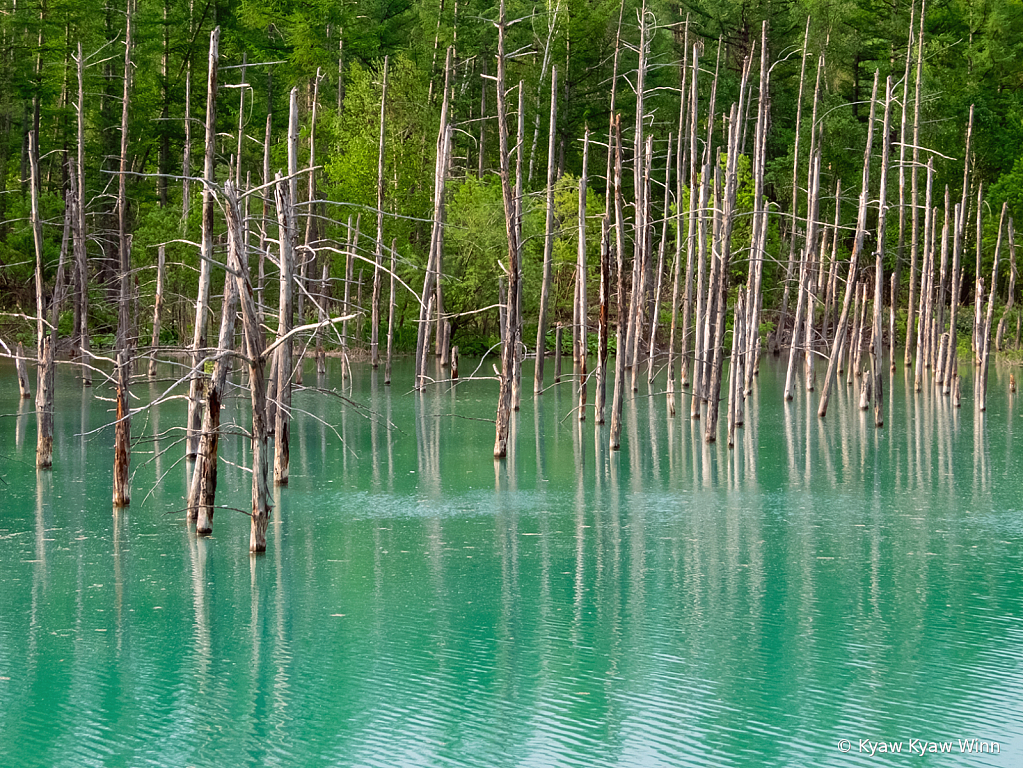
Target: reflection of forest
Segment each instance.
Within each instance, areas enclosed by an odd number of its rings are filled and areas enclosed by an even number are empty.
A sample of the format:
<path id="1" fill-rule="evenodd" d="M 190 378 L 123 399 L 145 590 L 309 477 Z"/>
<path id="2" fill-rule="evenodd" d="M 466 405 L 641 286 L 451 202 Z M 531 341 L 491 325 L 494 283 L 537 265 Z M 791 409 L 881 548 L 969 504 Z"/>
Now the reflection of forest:
<path id="1" fill-rule="evenodd" d="M 118 753 L 134 763 L 221 764 L 241 755 L 261 764 L 479 764 L 707 765 L 751 755 L 764 764 L 798 760 L 827 765 L 833 743 L 851 733 L 916 730 L 953 735 L 965 727 L 1008 745 L 1023 735 L 1017 700 L 1000 694 L 1023 686 L 1008 663 L 1017 647 L 1015 560 L 1008 509 L 1015 490 L 991 481 L 1012 468 L 1012 399 L 991 397 L 987 415 L 953 409 L 945 398 L 906 395 L 913 382 L 892 378 L 887 422 L 907 429 L 877 431 L 870 415 L 844 405 L 820 421 L 811 398 L 797 397 L 782 411 L 752 401 L 735 449 L 703 443 L 699 427 L 667 419 L 663 399 L 639 396 L 627 404 L 625 449 L 610 453 L 593 423 L 563 418 L 573 400 L 554 393 L 531 415 L 528 401 L 514 421 L 515 459 L 490 472 L 490 424 L 462 418 L 491 413 L 490 385 L 472 381 L 436 395 L 394 393 L 368 374 L 352 386 L 392 423 L 355 418 L 329 399 L 295 400 L 317 416 L 296 418 L 292 484 L 275 492 L 267 555 L 254 560 L 234 541 L 246 535 L 248 521 L 227 516 L 213 538 L 182 537 L 181 521 L 162 514 L 184 490 L 185 472 L 169 473 L 147 504 L 111 513 L 88 500 L 108 480 L 81 457 L 82 474 L 44 473 L 29 488 L 17 483 L 33 466 L 5 470 L 11 506 L 0 535 L 7 587 L 0 597 L 1 759 L 4 764 L 90 763 Z M 224 487 L 245 498 L 244 437 L 224 440 Z M 82 417 L 78 408 L 57 409 L 57 439 L 75 447 Z M 767 366 L 760 387 L 773 404 L 783 379 Z M 153 479 L 170 465 L 166 458 L 138 470 Z M 148 423 L 156 432 L 170 415 L 161 412 Z M 6 435 L 21 428 L 11 418 L 0 423 Z M 244 424 L 246 400 L 231 417 Z"/>

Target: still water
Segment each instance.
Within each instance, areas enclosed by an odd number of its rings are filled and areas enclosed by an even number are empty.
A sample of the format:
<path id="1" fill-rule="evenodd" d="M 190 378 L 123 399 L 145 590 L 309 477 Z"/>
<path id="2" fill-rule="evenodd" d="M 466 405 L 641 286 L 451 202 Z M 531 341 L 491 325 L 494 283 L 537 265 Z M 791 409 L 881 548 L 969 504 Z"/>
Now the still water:
<path id="1" fill-rule="evenodd" d="M 59 373 L 53 472 L 34 470 L 35 419 L 30 402 L 19 404 L 13 369 L 0 368 L 0 766 L 708 766 L 1023 765 L 1023 446 L 1023 405 L 1008 393 L 1009 370 L 992 370 L 987 414 L 975 414 L 967 381 L 960 411 L 929 391 L 914 395 L 901 370 L 887 384 L 886 426 L 878 431 L 843 384 L 822 422 L 804 392 L 785 405 L 781 366 L 766 360 L 735 448 L 703 445 L 699 423 L 666 416 L 664 398 L 642 392 L 626 403 L 622 452 L 606 451 L 606 430 L 575 418 L 569 384 L 523 400 L 513 426 L 510 460 L 495 466 L 492 455 L 496 382 L 474 380 L 419 396 L 407 392 L 412 365 L 396 366 L 394 387 L 360 366 L 343 395 L 302 391 L 295 399 L 290 487 L 276 490 L 266 555 L 248 555 L 249 519 L 235 510 L 218 510 L 212 537 L 196 540 L 181 517 L 186 474 L 179 438 L 185 403 L 178 399 L 134 415 L 133 504 L 111 512 L 112 430 L 108 388 L 82 391 L 69 370 Z M 246 510 L 249 504 L 248 445 L 237 432 L 222 441 L 218 503 Z M 238 390 L 223 421 L 247 426 L 247 399 Z M 137 408 L 164 391 L 164 382 L 136 385 Z M 343 391 L 340 365 L 331 360 L 325 387 Z"/>

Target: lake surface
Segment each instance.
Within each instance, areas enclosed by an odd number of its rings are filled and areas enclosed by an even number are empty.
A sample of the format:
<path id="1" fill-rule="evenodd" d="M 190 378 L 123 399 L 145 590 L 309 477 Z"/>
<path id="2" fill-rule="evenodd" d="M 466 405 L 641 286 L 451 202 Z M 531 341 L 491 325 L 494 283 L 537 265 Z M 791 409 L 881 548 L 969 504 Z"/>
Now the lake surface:
<path id="1" fill-rule="evenodd" d="M 397 364 L 392 388 L 366 367 L 355 366 L 347 398 L 307 391 L 296 394 L 290 487 L 276 490 L 266 555 L 249 556 L 249 519 L 235 510 L 218 510 L 209 539 L 189 534 L 181 513 L 187 472 L 179 439 L 185 403 L 177 399 L 133 416 L 133 504 L 111 511 L 112 436 L 109 389 L 82 390 L 67 366 L 59 374 L 53 471 L 36 474 L 33 401 L 20 405 L 12 366 L 0 366 L 0 766 L 708 766 L 1023 765 L 1023 424 L 1023 404 L 1008 392 L 1009 369 L 992 370 L 987 414 L 975 414 L 968 380 L 960 411 L 929 390 L 914 395 L 901 370 L 887 383 L 886 426 L 878 431 L 843 383 L 823 421 L 804 391 L 784 404 L 782 364 L 766 359 L 735 448 L 703 444 L 701 424 L 666 416 L 664 397 L 642 391 L 626 402 L 622 452 L 606 451 L 606 428 L 576 421 L 570 385 L 523 397 L 506 463 L 492 461 L 496 381 L 468 381 L 419 396 L 407 392 L 412 364 Z M 248 441 L 235 433 L 222 441 L 218 504 L 249 509 Z M 247 399 L 238 391 L 223 420 L 248 426 Z M 163 382 L 133 387 L 141 406 L 164 390 Z M 326 388 L 342 388 L 340 362 L 330 360 Z M 908 756 L 931 742 L 946 753 Z"/>

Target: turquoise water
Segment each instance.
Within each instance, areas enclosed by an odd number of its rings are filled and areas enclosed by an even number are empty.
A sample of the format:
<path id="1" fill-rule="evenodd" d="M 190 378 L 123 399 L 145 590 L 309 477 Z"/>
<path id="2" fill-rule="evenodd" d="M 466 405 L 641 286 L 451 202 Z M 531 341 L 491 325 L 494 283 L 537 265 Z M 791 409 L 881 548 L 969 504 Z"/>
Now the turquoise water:
<path id="1" fill-rule="evenodd" d="M 297 393 L 290 487 L 276 490 L 266 555 L 248 554 L 249 520 L 237 511 L 218 510 L 212 537 L 196 540 L 181 516 L 186 475 L 179 439 L 185 404 L 177 399 L 134 415 L 133 505 L 111 511 L 112 436 L 110 391 L 100 385 L 83 393 L 69 369 L 59 373 L 53 472 L 34 470 L 35 419 L 30 402 L 19 405 L 13 368 L 0 367 L 0 573 L 0 766 L 698 766 L 1023 765 L 1023 450 L 1023 406 L 1008 391 L 1009 369 L 993 370 L 986 414 L 975 414 L 968 381 L 959 412 L 929 391 L 915 395 L 900 372 L 887 384 L 886 427 L 878 431 L 843 384 L 822 422 L 804 393 L 783 404 L 783 369 L 767 360 L 734 450 L 702 443 L 700 424 L 666 416 L 664 397 L 642 391 L 626 403 L 622 452 L 606 451 L 606 428 L 576 421 L 568 385 L 524 398 L 513 424 L 511 459 L 492 461 L 496 381 L 465 382 L 420 396 L 407 392 L 412 365 L 396 365 L 393 388 L 361 366 L 345 394 Z M 218 503 L 246 510 L 249 504 L 248 446 L 237 432 L 222 441 Z M 223 419 L 247 427 L 247 398 L 238 390 Z M 167 386 L 142 383 L 133 388 L 141 407 Z M 908 755 L 931 741 L 950 748 L 945 754 Z M 326 389 L 343 385 L 337 361 L 330 361 Z M 902 755 L 880 753 L 878 742 L 901 746 Z"/>

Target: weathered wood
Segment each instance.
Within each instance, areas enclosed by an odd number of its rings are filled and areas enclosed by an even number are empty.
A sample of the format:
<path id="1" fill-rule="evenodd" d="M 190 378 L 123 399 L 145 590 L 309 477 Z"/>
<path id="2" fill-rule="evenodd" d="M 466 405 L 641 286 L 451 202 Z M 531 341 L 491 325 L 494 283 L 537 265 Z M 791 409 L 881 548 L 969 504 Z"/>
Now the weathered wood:
<path id="1" fill-rule="evenodd" d="M 273 193 L 267 190 L 261 194 L 262 204 L 262 212 L 259 229 L 257 285 L 255 292 L 255 305 L 261 326 L 264 322 L 265 310 L 264 292 L 265 284 L 265 265 L 268 248 L 267 228 L 270 217 L 270 206 Z M 262 183 L 267 186 L 271 185 L 270 154 L 272 119 L 272 113 L 267 113 L 263 149 L 263 166 Z"/>
<path id="2" fill-rule="evenodd" d="M 201 423 L 202 365 L 207 345 L 207 328 L 210 298 L 213 248 L 213 219 L 214 211 L 213 186 L 215 178 L 216 99 L 220 28 L 216 27 L 210 34 L 205 141 L 204 180 L 202 190 L 202 239 L 200 253 L 200 270 L 191 353 L 193 370 L 190 381 L 186 435 L 186 455 L 192 459 L 196 454 Z"/>
<path id="3" fill-rule="evenodd" d="M 519 233 L 516 205 L 510 175 L 509 134 L 506 85 L 505 79 L 506 75 L 506 15 L 505 0 L 500 0 L 499 9 L 496 93 L 499 143 L 499 171 L 501 181 L 508 251 L 508 290 L 507 294 L 505 334 L 502 343 L 500 386 L 496 418 L 494 458 L 506 458 L 512 401 L 512 388 L 516 353 L 515 348 L 515 311 L 518 304 L 519 272 Z"/>
<path id="4" fill-rule="evenodd" d="M 31 397 L 31 388 L 27 371 L 25 351 L 22 343 L 18 342 L 15 361 L 19 387 L 20 397 L 26 399 Z"/>
<path id="5" fill-rule="evenodd" d="M 266 532 L 271 512 L 269 504 L 266 405 L 263 373 L 265 364 L 263 334 L 258 321 L 258 315 L 253 298 L 253 289 L 246 270 L 247 257 L 242 253 L 244 245 L 235 189 L 229 180 L 225 190 L 228 231 L 228 256 L 229 280 L 233 274 L 238 287 L 249 371 L 249 381 L 252 409 L 251 447 L 252 451 L 252 504 L 250 532 L 250 552 L 261 552 L 266 550 Z"/>
<path id="6" fill-rule="evenodd" d="M 908 37 L 904 67 L 902 96 L 900 110 L 899 154 L 898 165 L 898 234 L 896 264 L 893 274 L 894 286 L 891 292 L 892 315 L 894 318 L 901 283 L 905 244 L 906 205 L 905 172 L 907 141 L 907 135 L 910 73 L 913 59 L 914 27 L 916 9 L 915 0 L 911 4 Z M 892 351 L 891 360 L 891 371 L 895 372 L 896 360 L 894 352 L 896 341 L 893 327 L 890 334 Z M 910 303 L 912 303 L 912 287 L 915 276 L 915 263 L 910 269 Z M 910 325 L 911 318 L 907 318 Z"/>
<path id="7" fill-rule="evenodd" d="M 690 385 L 690 371 L 689 346 L 693 325 L 693 287 L 694 257 L 696 250 L 696 224 L 698 212 L 698 204 L 694 198 L 697 194 L 698 167 L 696 130 L 698 114 L 698 80 L 700 43 L 693 45 L 692 78 L 690 87 L 689 126 L 688 132 L 689 146 L 689 203 L 687 212 L 685 289 L 683 303 L 680 359 L 680 386 L 684 389 Z M 694 404 L 694 409 L 698 412 L 698 406 Z"/>
<path id="8" fill-rule="evenodd" d="M 798 201 L 798 189 L 802 110 L 805 82 L 807 51 L 811 20 L 808 15 L 806 23 L 802 53 L 793 150 L 793 163 L 790 218 L 789 239 L 789 252 L 785 275 L 783 296 L 779 327 L 779 332 L 783 331 L 786 326 L 792 276 L 795 264 L 797 225 L 799 208 Z"/>
<path id="9" fill-rule="evenodd" d="M 76 161 L 72 166 L 70 174 L 72 185 L 75 189 L 72 223 L 72 237 L 76 277 L 75 324 L 75 342 L 76 352 L 81 359 L 81 374 L 83 386 L 90 386 L 92 381 L 89 356 L 88 308 L 89 307 L 88 278 L 88 268 L 86 244 L 85 194 L 84 171 L 85 136 L 84 119 L 84 58 L 80 41 L 77 48 L 77 59 L 78 101 L 76 107 L 77 135 Z"/>
<path id="10" fill-rule="evenodd" d="M 622 422 L 623 393 L 625 373 L 628 315 L 626 311 L 626 295 L 624 255 L 625 246 L 624 219 L 622 192 L 622 155 L 620 115 L 614 115 L 614 201 L 615 223 L 615 244 L 617 268 L 617 318 L 615 372 L 609 440 L 610 450 L 619 450 Z"/>
<path id="11" fill-rule="evenodd" d="M 647 377 L 648 389 L 652 386 L 654 375 L 654 364 L 656 353 L 656 337 L 661 305 L 661 300 L 665 261 L 665 250 L 668 238 L 668 228 L 671 194 L 672 140 L 672 134 L 669 132 L 667 144 L 667 155 L 665 163 L 665 185 L 662 221 L 662 226 L 658 251 L 657 267 L 655 272 L 654 305 L 650 325 L 647 360 Z"/>
<path id="12" fill-rule="evenodd" d="M 552 66 L 551 76 L 550 123 L 549 128 L 545 231 L 542 274 L 536 349 L 536 362 L 534 370 L 534 396 L 543 392 L 545 351 L 552 275 L 554 238 L 556 234 L 554 224 L 554 187 L 556 179 L 555 151 L 557 116 L 557 68 Z M 560 370 L 555 378 L 556 382 L 560 380 Z M 560 357 L 560 348 L 556 354 Z M 557 331 L 561 332 L 560 325 Z"/>
<path id="13" fill-rule="evenodd" d="M 458 366 L 459 362 L 459 347 L 456 345 L 451 348 L 451 379 L 456 380 L 459 378 L 459 370 Z"/>
<path id="14" fill-rule="evenodd" d="M 979 382 L 977 397 L 978 401 L 978 408 L 981 412 L 986 410 L 986 396 L 991 347 L 991 332 L 993 321 L 994 308 L 997 292 L 997 282 L 1003 235 L 1008 209 L 1007 200 L 1002 207 L 999 222 L 999 227 L 993 261 L 990 294 L 988 298 L 985 317 L 982 323 L 980 343 L 981 347 L 981 364 L 978 378 Z"/>
<path id="15" fill-rule="evenodd" d="M 396 275 L 397 263 L 396 259 L 397 241 L 394 237 L 391 242 L 389 298 L 388 321 L 387 339 L 384 384 L 389 385 L 391 381 L 396 301 Z"/>
<path id="16" fill-rule="evenodd" d="M 578 417 L 580 421 L 585 420 L 587 392 L 587 349 L 588 315 L 587 292 L 586 219 L 587 170 L 589 151 L 589 130 L 587 126 L 584 133 L 582 166 L 579 184 L 579 191 L 577 215 L 578 221 L 577 250 L 577 304 L 578 342 L 575 357 L 580 368 L 578 383 Z"/>
<path id="17" fill-rule="evenodd" d="M 50 336 L 43 338 L 42 357 L 39 363 L 40 373 L 38 384 L 37 421 L 37 434 L 36 465 L 37 469 L 47 469 L 52 468 L 53 443 L 54 379 L 54 345 Z"/>
<path id="18" fill-rule="evenodd" d="M 277 173 L 275 189 L 280 248 L 280 287 L 278 329 L 277 340 L 286 339 L 277 349 L 277 405 L 275 415 L 274 446 L 274 485 L 287 485 L 289 480 L 290 448 L 290 413 L 293 369 L 292 352 L 292 340 L 288 335 L 292 327 L 294 306 L 293 299 L 293 289 L 295 266 L 294 253 L 295 223 L 290 184 Z"/>
<path id="19" fill-rule="evenodd" d="M 516 412 L 520 409 L 521 395 L 521 376 L 525 347 L 522 336 L 523 330 L 522 290 L 524 257 L 522 232 L 524 191 L 522 170 L 525 133 L 524 83 L 520 80 L 518 88 L 518 108 L 514 205 L 517 234 L 516 241 L 517 255 L 516 259 L 518 270 L 517 278 L 518 284 L 514 314 L 508 314 L 514 336 L 513 349 L 513 363 L 511 393 L 511 408 Z"/>
<path id="20" fill-rule="evenodd" d="M 322 275 L 320 281 L 320 286 L 318 306 L 318 322 L 325 323 L 328 318 L 327 293 L 329 281 L 329 265 L 325 260 L 322 266 Z M 317 377 L 326 376 L 326 354 L 324 344 L 325 327 L 321 326 L 316 333 L 316 363 Z"/>
<path id="21" fill-rule="evenodd" d="M 222 403 L 226 395 L 227 377 L 230 367 L 230 354 L 233 348 L 238 295 L 237 282 L 229 277 L 225 281 L 223 294 L 222 313 L 214 365 L 212 373 L 205 389 L 205 404 L 202 428 L 188 499 L 188 520 L 196 519 L 196 534 L 203 535 L 211 533 L 215 507 L 220 429 Z"/>
<path id="22" fill-rule="evenodd" d="M 743 291 L 739 291 L 734 309 L 732 348 L 729 374 L 728 423 L 727 443 L 729 448 L 733 448 L 735 443 L 735 428 L 742 424 L 742 419 L 738 416 L 740 409 L 739 403 L 744 396 L 742 383 L 744 379 L 742 368 L 742 359 L 745 347 L 744 330 L 745 307 Z"/>
<path id="23" fill-rule="evenodd" d="M 129 396 L 129 376 L 130 358 L 127 350 L 118 351 L 117 362 L 116 413 L 113 482 L 113 507 L 123 507 L 130 505 L 130 468 L 131 414 Z"/>
<path id="24" fill-rule="evenodd" d="M 449 123 L 451 76 L 453 50 L 449 47 L 445 67 L 445 84 L 441 110 L 441 118 L 436 148 L 433 205 L 433 217 L 430 246 L 423 289 L 419 304 L 419 316 L 416 353 L 416 375 L 414 387 L 419 391 L 426 387 L 426 360 L 429 341 L 430 299 L 436 300 L 435 286 L 439 276 L 439 250 L 442 246 L 443 229 L 444 195 L 451 142 L 451 127 Z"/>
<path id="25" fill-rule="evenodd" d="M 926 0 L 922 0 L 917 43 L 916 78 L 914 96 L 914 108 L 911 175 L 911 203 L 912 219 L 911 242 L 910 287 L 909 293 L 905 355 L 907 367 L 910 360 L 916 352 L 914 345 L 914 319 L 916 270 L 919 256 L 920 232 L 920 222 L 918 200 L 918 170 L 920 166 L 919 157 L 920 118 L 922 85 L 924 29 L 926 10 Z M 970 140 L 967 139 L 967 154 Z M 905 110 L 905 100 L 902 105 Z"/>
<path id="26" fill-rule="evenodd" d="M 889 74 L 886 83 L 885 109 L 881 136 L 882 142 L 882 151 L 879 186 L 878 219 L 876 239 L 873 320 L 869 354 L 871 366 L 875 426 L 879 428 L 883 426 L 883 368 L 884 360 L 883 327 L 882 322 L 884 286 L 883 260 L 885 253 L 885 245 L 887 221 L 887 196 L 890 153 L 891 117 L 893 104 L 892 89 L 892 78 Z"/>

